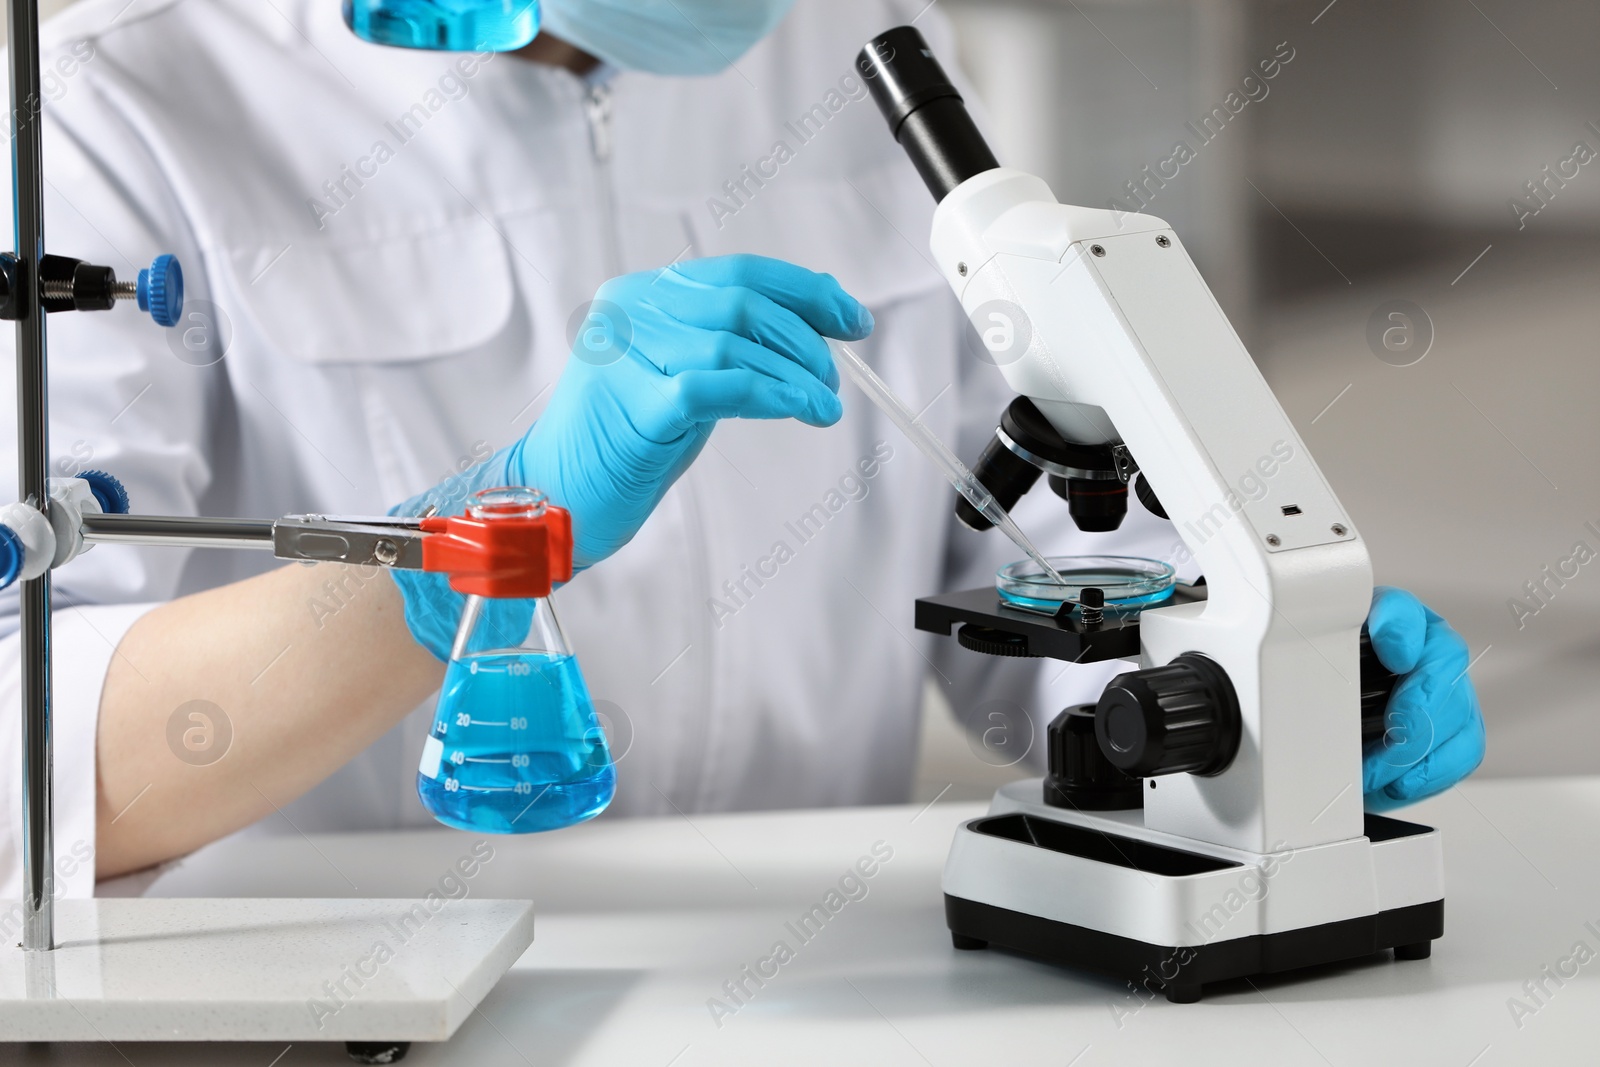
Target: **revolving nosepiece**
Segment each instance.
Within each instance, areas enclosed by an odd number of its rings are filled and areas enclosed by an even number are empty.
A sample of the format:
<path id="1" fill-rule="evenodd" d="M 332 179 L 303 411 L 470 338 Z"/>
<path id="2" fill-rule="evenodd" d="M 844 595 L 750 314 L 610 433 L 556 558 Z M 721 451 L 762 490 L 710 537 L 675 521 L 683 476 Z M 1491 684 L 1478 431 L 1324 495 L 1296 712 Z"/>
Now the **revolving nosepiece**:
<path id="1" fill-rule="evenodd" d="M 1107 532 L 1119 529 L 1127 510 L 1128 489 L 1118 472 L 1112 446 L 1068 443 L 1027 396 L 1018 397 L 1003 414 L 998 429 L 972 470 L 1004 509 L 1011 511 L 1043 474 L 1048 474 L 1050 487 L 1064 500 L 1077 527 L 1084 532 Z M 957 499 L 956 515 L 966 526 L 978 531 L 988 530 L 993 524 L 966 500 Z"/>

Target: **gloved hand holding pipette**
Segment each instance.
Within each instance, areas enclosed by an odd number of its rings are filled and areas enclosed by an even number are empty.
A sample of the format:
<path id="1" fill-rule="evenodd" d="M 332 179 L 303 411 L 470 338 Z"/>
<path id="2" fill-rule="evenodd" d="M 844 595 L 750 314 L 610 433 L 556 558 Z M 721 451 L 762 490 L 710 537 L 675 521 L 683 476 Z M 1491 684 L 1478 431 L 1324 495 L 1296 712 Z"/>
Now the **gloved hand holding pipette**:
<path id="1" fill-rule="evenodd" d="M 575 569 L 582 571 L 629 543 L 669 489 L 700 453 L 717 421 L 727 418 L 793 418 L 813 426 L 829 426 L 840 420 L 839 375 L 824 338 L 858 340 L 872 333 L 873 317 L 830 276 L 765 257 L 739 255 L 690 262 L 612 280 L 602 287 L 546 410 L 526 436 L 477 467 L 396 509 L 398 514 L 417 514 L 429 506 L 454 514 L 479 489 L 511 484 L 537 488 L 573 515 Z M 461 600 L 438 576 L 415 572 L 394 572 L 407 602 L 407 621 L 416 639 L 442 660 L 448 658 Z"/>
<path id="2" fill-rule="evenodd" d="M 910 410 L 878 375 L 847 345 L 835 340 L 830 344 L 837 362 L 870 399 L 888 416 L 940 471 L 958 492 L 1027 554 L 1053 582 L 1064 584 L 1062 577 L 970 469 Z"/>

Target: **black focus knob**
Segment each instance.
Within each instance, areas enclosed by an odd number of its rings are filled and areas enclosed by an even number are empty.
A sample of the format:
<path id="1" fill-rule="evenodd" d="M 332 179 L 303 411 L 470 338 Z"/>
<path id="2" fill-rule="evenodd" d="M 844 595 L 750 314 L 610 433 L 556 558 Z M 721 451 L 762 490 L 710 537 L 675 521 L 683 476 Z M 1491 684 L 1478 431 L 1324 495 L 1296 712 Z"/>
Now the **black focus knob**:
<path id="1" fill-rule="evenodd" d="M 1388 701 L 1399 680 L 1398 676 L 1384 668 L 1373 649 L 1368 629 L 1363 625 L 1360 638 L 1360 681 L 1362 740 L 1366 745 L 1384 736 L 1387 729 L 1386 717 Z"/>
<path id="2" fill-rule="evenodd" d="M 1029 647 L 1027 635 L 969 623 L 961 627 L 957 634 L 958 643 L 967 649 L 999 657 L 1029 658 L 1034 656 Z"/>
<path id="3" fill-rule="evenodd" d="M 1224 670 L 1213 661 L 1196 653 L 1185 653 L 1167 665 L 1124 673 L 1111 680 L 1095 709 L 1096 737 L 1106 758 L 1126 774 L 1145 777 L 1186 772 L 1204 775 L 1220 774 L 1231 763 L 1239 748 L 1242 726 L 1236 693 Z"/>
<path id="4" fill-rule="evenodd" d="M 1102 752 L 1096 737 L 1094 704 L 1067 708 L 1049 725 L 1047 737 L 1048 773 L 1043 785 L 1043 799 L 1046 804 L 1071 810 L 1092 811 L 1135 809 L 1143 806 L 1143 783 L 1113 766 Z"/>

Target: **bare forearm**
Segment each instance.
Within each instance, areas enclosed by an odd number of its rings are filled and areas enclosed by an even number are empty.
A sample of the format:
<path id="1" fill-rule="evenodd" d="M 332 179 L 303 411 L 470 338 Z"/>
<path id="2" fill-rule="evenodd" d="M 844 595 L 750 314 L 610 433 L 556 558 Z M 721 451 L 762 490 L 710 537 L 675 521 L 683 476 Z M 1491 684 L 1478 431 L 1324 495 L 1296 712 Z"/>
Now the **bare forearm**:
<path id="1" fill-rule="evenodd" d="M 332 565 L 296 566 L 162 605 L 142 618 L 123 638 L 108 672 L 98 720 L 97 873 L 101 878 L 133 871 L 186 853 L 252 822 L 303 794 L 369 745 L 438 687 L 444 668 L 412 639 L 404 623 L 402 598 L 388 575 Z"/>

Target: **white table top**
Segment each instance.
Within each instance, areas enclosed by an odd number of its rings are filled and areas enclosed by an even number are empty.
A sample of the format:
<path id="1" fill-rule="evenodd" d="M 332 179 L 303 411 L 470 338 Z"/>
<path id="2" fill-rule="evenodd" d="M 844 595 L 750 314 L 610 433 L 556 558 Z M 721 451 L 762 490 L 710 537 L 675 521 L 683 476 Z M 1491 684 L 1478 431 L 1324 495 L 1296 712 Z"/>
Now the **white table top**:
<path id="1" fill-rule="evenodd" d="M 972 804 L 599 822 L 557 834 L 491 840 L 496 854 L 469 884 L 472 897 L 533 897 L 538 907 L 535 944 L 450 1044 L 414 1047 L 407 1064 L 696 1066 L 716 1064 L 1041 1065 L 1261 1063 L 1277 1065 L 1570 1063 L 1591 1057 L 1600 994 L 1600 778 L 1480 781 L 1405 812 L 1405 817 L 1444 827 L 1447 861 L 1446 935 L 1428 962 L 1396 963 L 1380 957 L 1299 975 L 1209 986 L 1200 1005 L 1137 1004 L 1123 983 L 996 952 L 954 952 L 943 920 L 939 876 L 954 824 L 981 812 Z M 421 896 L 479 839 L 443 830 L 391 835 L 293 837 L 214 846 L 163 875 L 148 892 L 165 896 Z M 337 1045 L 121 1046 L 59 1046 L 49 1063 L 302 1065 L 347 1062 Z M 842 876 L 880 840 L 894 851 L 866 883 L 867 896 L 849 902 L 806 944 L 787 926 L 836 888 Z M 783 939 L 795 953 L 736 1013 L 715 1022 L 707 1002 Z M 1594 959 L 1561 985 L 1540 972 L 1564 966 L 1581 941 Z M 15 1047 L 0 1046 L 0 1062 L 34 1062 Z M 1545 982 L 1542 1005 L 1522 990 L 1528 980 Z M 1534 1010 L 1513 1018 L 1512 997 Z"/>

